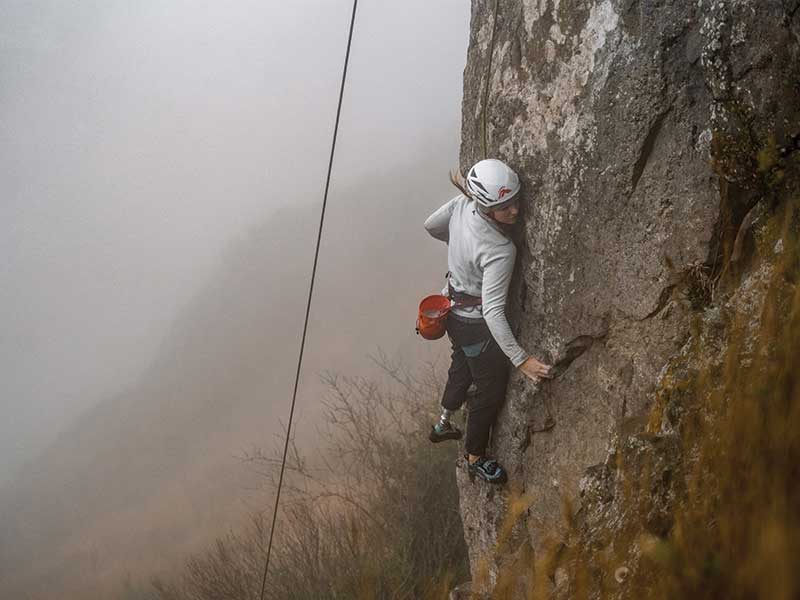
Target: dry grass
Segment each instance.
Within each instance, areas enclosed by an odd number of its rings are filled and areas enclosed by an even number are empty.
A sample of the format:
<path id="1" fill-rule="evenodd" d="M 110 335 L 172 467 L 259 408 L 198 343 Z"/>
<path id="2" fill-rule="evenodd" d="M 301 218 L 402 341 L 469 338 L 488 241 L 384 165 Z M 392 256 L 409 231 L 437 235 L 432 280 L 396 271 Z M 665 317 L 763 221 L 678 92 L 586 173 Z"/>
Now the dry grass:
<path id="1" fill-rule="evenodd" d="M 459 513 L 454 468 L 456 446 L 432 447 L 426 437 L 439 394 L 439 379 L 432 371 L 418 379 L 382 358 L 378 361 L 394 384 L 394 388 L 363 379 L 328 375 L 325 379 L 330 394 L 324 400 L 327 426 L 319 430 L 320 453 L 309 456 L 292 446 L 265 596 L 271 599 L 395 598 L 400 599 L 439 598 L 466 575 L 466 551 Z M 270 520 L 262 514 L 254 514 L 249 527 L 224 536 L 205 552 L 192 557 L 184 570 L 168 580 L 154 582 L 150 589 L 128 596 L 153 600 L 251 600 L 259 597 Z M 256 452 L 246 458 L 261 471 L 274 487 L 280 453 Z"/>

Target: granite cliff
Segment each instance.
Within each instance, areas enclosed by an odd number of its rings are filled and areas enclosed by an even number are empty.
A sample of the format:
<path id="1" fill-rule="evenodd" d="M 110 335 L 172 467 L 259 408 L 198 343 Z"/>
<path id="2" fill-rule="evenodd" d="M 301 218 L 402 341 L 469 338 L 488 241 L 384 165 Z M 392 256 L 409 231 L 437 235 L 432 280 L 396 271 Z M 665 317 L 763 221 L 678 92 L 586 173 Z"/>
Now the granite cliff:
<path id="1" fill-rule="evenodd" d="M 665 471 L 673 472 L 682 452 L 674 423 L 652 423 L 667 372 L 701 338 L 696 323 L 717 323 L 725 306 L 762 306 L 765 296 L 748 292 L 767 268 L 746 259 L 754 252 L 753 236 L 797 191 L 797 135 L 800 130 L 800 2 L 796 0 L 700 0 L 689 2 L 654 0 L 473 0 L 470 43 L 464 77 L 461 170 L 488 155 L 510 163 L 523 179 L 524 230 L 519 233 L 517 271 L 510 295 L 511 317 L 522 345 L 542 360 L 557 364 L 557 378 L 534 385 L 515 372 L 493 439 L 493 451 L 510 472 L 509 489 L 499 490 L 471 481 L 459 467 L 460 503 L 474 582 L 485 590 L 494 589 L 505 564 L 544 552 L 550 542 L 575 537 L 576 515 L 594 514 L 596 527 L 623 514 L 610 509 L 615 482 L 608 457 L 649 455 Z M 668 505 L 652 527 L 655 535 L 668 536 L 672 523 Z M 565 590 L 567 575 L 563 569 L 548 584 Z M 663 484 L 664 498 L 681 494 L 674 484 Z"/>

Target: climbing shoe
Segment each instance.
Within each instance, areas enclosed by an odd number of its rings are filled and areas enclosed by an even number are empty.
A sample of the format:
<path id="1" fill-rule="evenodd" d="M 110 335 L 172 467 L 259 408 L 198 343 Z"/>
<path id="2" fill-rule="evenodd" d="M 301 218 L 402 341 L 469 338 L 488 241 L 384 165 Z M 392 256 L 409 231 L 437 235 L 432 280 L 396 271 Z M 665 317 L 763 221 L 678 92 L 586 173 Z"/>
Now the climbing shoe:
<path id="1" fill-rule="evenodd" d="M 501 484 L 507 482 L 507 475 L 505 471 L 496 460 L 482 456 L 477 459 L 474 463 L 469 463 L 468 456 L 464 456 L 468 466 L 469 477 L 473 482 L 476 475 L 488 483 Z"/>
<path id="2" fill-rule="evenodd" d="M 462 432 L 458 429 L 448 422 L 444 423 L 438 423 L 432 427 L 429 436 L 429 440 L 434 443 L 437 443 L 448 440 L 459 440 L 462 436 Z"/>

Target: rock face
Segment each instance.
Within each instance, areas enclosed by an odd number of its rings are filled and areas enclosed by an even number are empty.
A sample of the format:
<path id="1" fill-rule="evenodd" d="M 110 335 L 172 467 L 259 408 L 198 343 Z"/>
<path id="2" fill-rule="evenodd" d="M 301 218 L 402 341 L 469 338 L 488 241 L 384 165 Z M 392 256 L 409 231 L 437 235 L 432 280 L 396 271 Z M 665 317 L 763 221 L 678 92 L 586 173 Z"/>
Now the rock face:
<path id="1" fill-rule="evenodd" d="M 758 200 L 758 188 L 748 179 L 758 150 L 771 138 L 780 146 L 800 130 L 800 0 L 704 0 L 681 2 L 654 0 L 473 0 L 470 44 L 464 80 L 461 170 L 484 157 L 498 157 L 516 168 L 523 182 L 524 231 L 518 245 L 517 277 L 510 293 L 510 311 L 523 347 L 546 362 L 558 364 L 559 377 L 535 386 L 515 372 L 494 435 L 492 451 L 509 470 L 511 489 L 525 494 L 527 508 L 513 528 L 502 530 L 514 497 L 510 492 L 471 482 L 459 467 L 461 509 L 474 579 L 492 588 L 503 556 L 494 552 L 499 540 L 510 548 L 538 547 L 563 527 L 563 503 L 579 500 L 579 483 L 588 468 L 601 469 L 611 443 L 622 430 L 643 428 L 660 370 L 688 339 L 691 314 L 710 300 L 703 282 L 727 257 L 742 219 Z M 669 461 L 670 440 L 659 441 L 658 455 Z M 594 487 L 583 494 L 603 494 Z"/>

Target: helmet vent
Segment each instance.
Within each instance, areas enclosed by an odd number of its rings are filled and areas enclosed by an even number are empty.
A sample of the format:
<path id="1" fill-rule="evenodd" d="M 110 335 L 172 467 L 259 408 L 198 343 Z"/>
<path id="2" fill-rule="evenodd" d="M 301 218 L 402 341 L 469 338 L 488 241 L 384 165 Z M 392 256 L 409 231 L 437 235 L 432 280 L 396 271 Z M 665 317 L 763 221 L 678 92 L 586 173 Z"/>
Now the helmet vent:
<path id="1" fill-rule="evenodd" d="M 478 187 L 483 191 L 487 193 L 489 193 L 488 192 L 484 186 L 478 181 L 477 180 L 473 180 L 472 183 Z"/>

